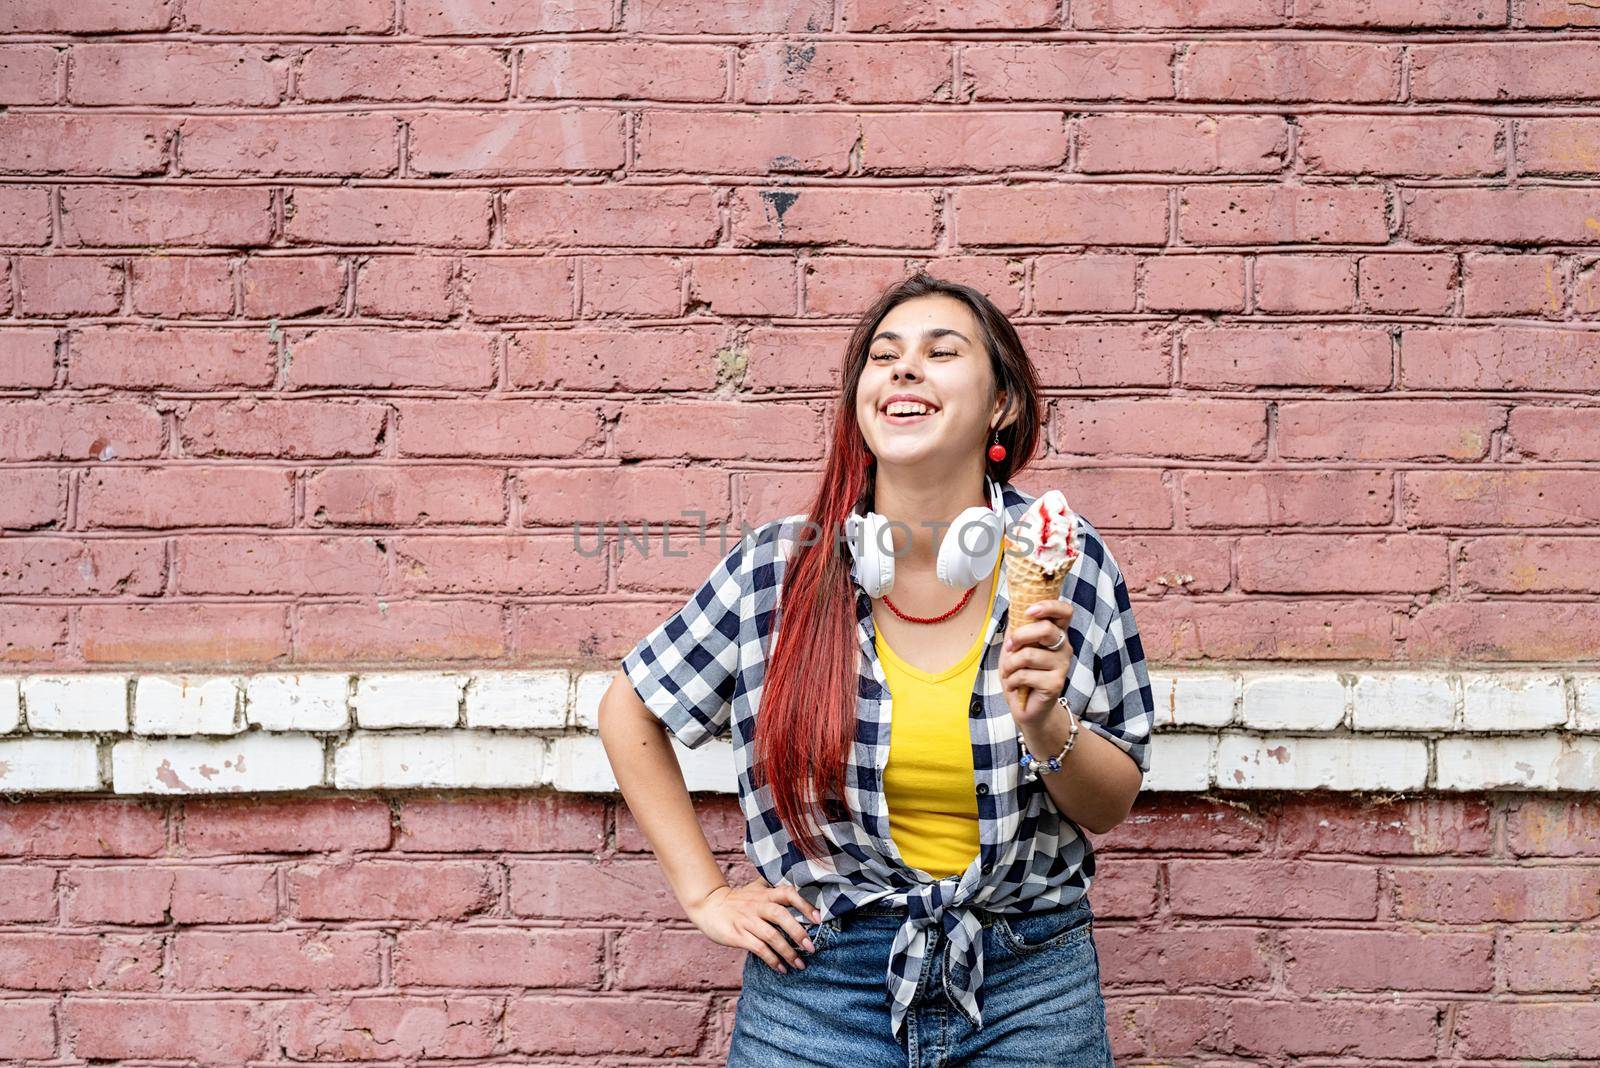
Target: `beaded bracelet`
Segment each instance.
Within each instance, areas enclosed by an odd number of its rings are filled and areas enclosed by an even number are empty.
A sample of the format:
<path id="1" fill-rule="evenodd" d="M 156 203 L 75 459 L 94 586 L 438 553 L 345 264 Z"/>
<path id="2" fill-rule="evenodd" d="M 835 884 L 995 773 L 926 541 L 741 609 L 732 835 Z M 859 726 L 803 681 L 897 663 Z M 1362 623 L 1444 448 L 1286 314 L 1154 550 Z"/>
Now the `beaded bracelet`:
<path id="1" fill-rule="evenodd" d="M 1026 743 L 1022 742 L 1022 752 L 1018 763 L 1024 772 L 1030 772 L 1036 780 L 1041 775 L 1061 771 L 1062 761 L 1074 746 L 1079 727 L 1078 721 L 1071 711 L 1065 695 L 1059 697 L 1057 702 L 1068 714 L 1070 725 L 1068 736 L 1059 754 L 1042 762 L 1028 751 Z"/>

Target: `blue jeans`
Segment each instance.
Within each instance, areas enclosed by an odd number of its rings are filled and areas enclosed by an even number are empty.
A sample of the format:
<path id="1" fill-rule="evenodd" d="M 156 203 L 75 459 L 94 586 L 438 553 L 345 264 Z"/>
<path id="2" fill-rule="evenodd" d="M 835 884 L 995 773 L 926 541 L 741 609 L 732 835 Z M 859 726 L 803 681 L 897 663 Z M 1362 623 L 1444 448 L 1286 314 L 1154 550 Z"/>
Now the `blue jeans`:
<path id="1" fill-rule="evenodd" d="M 826 922 L 803 924 L 817 950 L 801 956 L 807 967 L 779 974 L 752 952 L 746 955 L 727 1068 L 980 1068 L 1034 1064 L 1063 1068 L 1108 1068 L 1112 1066 L 1089 903 L 1082 897 L 1073 905 L 1024 916 L 976 912 L 983 925 L 983 1027 L 976 1030 L 945 994 L 941 980 L 946 944 L 942 931 L 934 927 L 902 1044 L 892 1033 L 885 976 L 891 944 L 905 911 L 870 905 Z"/>

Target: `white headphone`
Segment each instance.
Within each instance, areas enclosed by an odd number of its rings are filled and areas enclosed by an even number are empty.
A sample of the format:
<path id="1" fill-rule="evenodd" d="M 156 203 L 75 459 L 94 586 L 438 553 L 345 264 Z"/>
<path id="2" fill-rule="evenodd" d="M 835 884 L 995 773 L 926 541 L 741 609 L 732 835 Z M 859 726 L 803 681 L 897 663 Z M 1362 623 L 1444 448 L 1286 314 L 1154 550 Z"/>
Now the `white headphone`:
<path id="1" fill-rule="evenodd" d="M 973 586 L 992 571 L 1001 552 L 1004 529 L 1003 493 L 999 483 L 985 474 L 990 500 L 990 507 L 974 506 L 963 510 L 944 533 L 936 557 L 936 576 L 944 584 L 961 589 Z M 856 509 L 846 518 L 845 529 L 850 550 L 862 573 L 862 584 L 869 596 L 878 597 L 892 589 L 895 573 L 892 536 L 887 536 L 889 521 L 875 512 Z"/>

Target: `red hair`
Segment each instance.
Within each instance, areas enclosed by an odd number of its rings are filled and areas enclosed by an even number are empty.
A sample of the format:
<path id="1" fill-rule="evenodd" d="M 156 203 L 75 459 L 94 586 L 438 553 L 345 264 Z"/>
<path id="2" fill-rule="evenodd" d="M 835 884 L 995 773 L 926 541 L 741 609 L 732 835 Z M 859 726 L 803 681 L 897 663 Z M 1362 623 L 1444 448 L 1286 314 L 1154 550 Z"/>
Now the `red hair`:
<path id="1" fill-rule="evenodd" d="M 857 390 L 873 336 L 886 313 L 902 301 L 929 294 L 944 294 L 965 302 L 974 313 L 998 389 L 1007 392 L 1007 409 L 1017 417 L 998 432 L 1007 457 L 998 463 L 985 459 L 991 478 L 1005 483 L 1033 457 L 1040 437 L 1041 415 L 1036 374 L 1014 328 L 1001 311 L 976 289 L 919 273 L 885 290 L 855 325 L 843 362 L 841 389 L 820 482 L 806 514 L 811 526 L 804 528 L 785 570 L 773 647 L 768 660 L 755 729 L 754 778 L 771 786 L 775 813 L 803 853 L 814 860 L 824 855 L 813 828 L 805 826 L 821 800 L 845 798 L 847 764 L 855 736 L 861 649 L 857 643 L 856 599 L 843 523 L 871 489 L 873 457 L 865 444 L 856 415 Z"/>

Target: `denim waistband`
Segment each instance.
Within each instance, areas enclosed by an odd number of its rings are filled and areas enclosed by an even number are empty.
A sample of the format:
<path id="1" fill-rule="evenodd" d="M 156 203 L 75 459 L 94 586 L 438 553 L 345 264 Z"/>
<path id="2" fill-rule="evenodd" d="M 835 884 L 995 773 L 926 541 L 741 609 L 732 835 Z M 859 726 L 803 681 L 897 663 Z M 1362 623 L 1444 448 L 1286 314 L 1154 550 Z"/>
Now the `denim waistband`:
<path id="1" fill-rule="evenodd" d="M 842 914 L 839 919 L 847 921 L 853 917 L 891 917 L 903 920 L 909 912 L 908 906 L 904 904 L 893 904 L 880 900 L 856 908 Z M 1081 908 L 1086 902 L 1086 898 L 1081 896 L 1068 903 L 1048 905 L 1042 908 L 1028 910 L 1027 915 L 1037 915 Z M 997 915 L 1015 916 L 1019 913 L 1012 911 L 998 913 L 979 907 L 973 907 L 972 911 L 982 926 L 989 926 Z"/>

